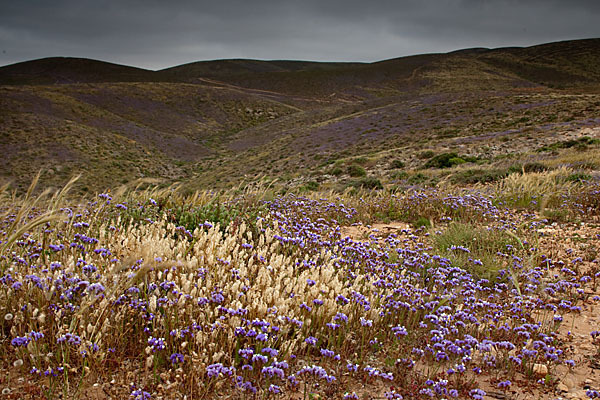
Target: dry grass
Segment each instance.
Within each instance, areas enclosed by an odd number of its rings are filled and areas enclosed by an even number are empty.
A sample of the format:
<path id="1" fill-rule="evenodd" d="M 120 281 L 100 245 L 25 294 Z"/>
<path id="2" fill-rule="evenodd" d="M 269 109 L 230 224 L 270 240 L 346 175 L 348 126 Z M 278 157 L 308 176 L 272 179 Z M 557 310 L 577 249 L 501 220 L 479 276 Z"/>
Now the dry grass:
<path id="1" fill-rule="evenodd" d="M 572 174 L 572 170 L 565 167 L 561 167 L 550 171 L 525 173 L 514 173 L 505 178 L 497 184 L 496 191 L 499 195 L 499 200 L 503 201 L 510 205 L 518 207 L 531 208 L 542 210 L 546 207 L 555 207 L 560 205 L 563 196 L 568 196 L 573 188 L 573 183 L 566 181 L 567 177 Z"/>
<path id="2" fill-rule="evenodd" d="M 558 156 L 548 158 L 542 161 L 544 164 L 552 168 L 569 167 L 567 168 L 577 169 L 600 170 L 600 150 L 596 148 L 585 150 L 585 151 L 570 149 L 562 153 Z"/>
<path id="3" fill-rule="evenodd" d="M 490 301 L 490 292 L 457 291 L 456 282 L 471 288 L 497 286 L 493 310 L 504 313 L 500 321 L 511 321 L 510 310 L 523 289 L 536 296 L 528 274 L 536 263 L 515 261 L 535 253 L 509 233 L 528 239 L 530 221 L 496 208 L 493 196 L 451 188 L 403 193 L 358 191 L 314 193 L 310 197 L 273 197 L 272 186 L 266 183 L 219 193 L 197 192 L 186 196 L 179 187 L 156 188 L 141 182 L 81 203 L 65 203 L 69 188 L 38 199 L 31 194 L 21 197 L 3 194 L 5 236 L 0 265 L 5 273 L 0 288 L 1 331 L 9 338 L 0 348 L 0 359 L 7 368 L 15 363 L 18 373 L 45 390 L 40 396 L 82 398 L 87 382 L 110 380 L 111 375 L 130 374 L 119 395 L 126 393 L 128 383 L 162 393 L 172 390 L 202 398 L 230 394 L 244 399 L 252 390 L 240 391 L 223 372 L 215 378 L 207 375 L 209 369 L 235 367 L 234 375 L 256 387 L 260 396 L 269 397 L 271 383 L 293 395 L 303 390 L 284 379 L 266 377 L 263 368 L 284 360 L 290 368 L 284 372 L 308 383 L 304 391 L 334 397 L 358 382 L 373 383 L 369 367 L 394 374 L 393 385 L 409 396 L 411 387 L 439 377 L 437 373 L 463 362 L 458 355 L 445 362 L 426 352 L 409 371 L 393 360 L 414 358 L 413 347 L 428 348 L 434 328 L 425 309 L 442 316 L 464 311 L 466 294 Z M 340 226 L 387 219 L 412 222 L 427 218 L 433 225 L 427 234 L 423 228 L 380 239 L 370 235 L 365 243 L 342 238 Z M 496 189 L 545 198 L 554 189 L 566 190 L 571 186 L 558 186 L 568 169 L 509 177 Z M 465 320 L 459 331 L 445 335 L 453 341 L 466 336 L 507 340 L 506 334 L 489 321 L 473 324 Z M 314 381 L 298 373 L 315 362 L 340 381 L 311 386 Z M 201 211 L 228 205 L 249 214 L 205 221 Z M 243 359 L 243 352 L 268 354 L 273 349 L 278 353 L 266 362 Z M 521 367 L 493 372 L 501 374 L 527 374 L 533 366 L 527 359 Z M 467 394 L 475 381 L 458 380 L 450 383 Z M 198 215 L 191 226 L 180 225 L 182 215 Z M 473 308 L 471 312 L 482 322 L 490 310 Z M 473 347 L 473 366 L 483 359 L 485 353 Z M 346 363 L 359 364 L 362 368 L 349 378 Z M 573 292 L 568 290 L 560 295 L 573 300 Z M 564 277 L 557 271 L 550 281 Z M 498 358 L 508 363 L 508 352 Z"/>

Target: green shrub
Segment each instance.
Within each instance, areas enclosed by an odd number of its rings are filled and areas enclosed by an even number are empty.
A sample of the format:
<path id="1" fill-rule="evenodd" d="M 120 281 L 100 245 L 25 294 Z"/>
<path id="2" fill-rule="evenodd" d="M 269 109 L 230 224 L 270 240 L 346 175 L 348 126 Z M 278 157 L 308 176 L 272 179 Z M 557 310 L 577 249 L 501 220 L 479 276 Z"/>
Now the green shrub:
<path id="1" fill-rule="evenodd" d="M 424 227 L 428 228 L 431 227 L 431 222 L 428 218 L 421 216 L 413 222 L 413 226 L 418 229 L 419 228 Z"/>
<path id="2" fill-rule="evenodd" d="M 449 165 L 452 166 L 458 165 L 466 163 L 466 162 L 463 158 L 459 157 L 454 157 L 449 160 Z"/>
<path id="3" fill-rule="evenodd" d="M 354 187 L 359 188 L 371 189 L 378 190 L 382 190 L 383 186 L 379 179 L 371 177 L 367 178 L 364 178 L 354 183 L 353 184 Z"/>
<path id="4" fill-rule="evenodd" d="M 336 167 L 332 169 L 330 173 L 335 176 L 341 176 L 339 175 L 343 174 L 343 170 L 341 168 L 337 167 Z"/>
<path id="5" fill-rule="evenodd" d="M 507 176 L 508 172 L 507 170 L 493 169 L 468 169 L 470 170 L 461 171 L 457 173 L 450 178 L 451 182 L 455 184 L 465 184 L 488 183 L 497 181 Z"/>
<path id="6" fill-rule="evenodd" d="M 411 176 L 407 179 L 407 182 L 410 184 L 420 184 L 426 182 L 429 178 L 425 175 L 419 172 Z"/>
<path id="7" fill-rule="evenodd" d="M 524 164 L 514 164 L 510 166 L 507 170 L 508 174 L 515 173 L 535 173 L 548 171 L 549 169 L 547 166 L 539 162 L 529 162 Z"/>
<path id="8" fill-rule="evenodd" d="M 206 221 L 208 221 L 214 224 L 219 223 L 222 231 L 226 229 L 229 224 L 236 220 L 245 221 L 247 225 L 252 226 L 256 223 L 256 217 L 264 207 L 257 205 L 248 207 L 241 204 L 221 202 L 219 198 L 215 198 L 214 201 L 198 207 L 190 207 L 182 205 L 172 208 L 167 211 L 167 218 L 178 226 L 184 226 L 188 231 L 192 232 Z"/>
<path id="9" fill-rule="evenodd" d="M 353 164 L 349 166 L 348 165 L 347 172 L 351 177 L 359 177 L 366 176 L 366 172 L 365 169 L 358 165 Z"/>
<path id="10" fill-rule="evenodd" d="M 322 168 L 326 166 L 330 165 L 336 162 L 336 160 L 334 159 L 327 159 L 318 166 L 321 168 Z"/>
<path id="11" fill-rule="evenodd" d="M 587 150 L 588 146 L 600 143 L 600 139 L 594 139 L 587 136 L 582 137 L 577 139 L 573 139 L 569 140 L 552 143 L 553 144 L 543 146 L 537 150 L 538 152 L 549 151 L 553 151 L 559 149 L 565 149 L 574 147 L 578 150 Z"/>
<path id="12" fill-rule="evenodd" d="M 310 191 L 314 191 L 318 190 L 319 186 L 319 183 L 315 181 L 309 181 L 300 188 L 301 191 L 304 192 Z"/>
<path id="13" fill-rule="evenodd" d="M 538 172 L 543 172 L 548 171 L 548 167 L 545 165 L 541 163 L 537 162 L 531 162 L 524 164 L 522 168 L 523 169 L 525 173 Z"/>
<path id="14" fill-rule="evenodd" d="M 435 154 L 432 150 L 426 150 L 428 151 L 424 151 L 418 154 L 417 157 L 420 159 L 428 159 L 432 158 Z"/>
<path id="15" fill-rule="evenodd" d="M 390 163 L 390 168 L 393 169 L 401 169 L 405 167 L 405 163 L 403 161 L 396 159 Z"/>
<path id="16" fill-rule="evenodd" d="M 585 173 L 581 171 L 578 171 L 566 177 L 565 180 L 568 182 L 573 182 L 582 183 L 582 182 L 590 180 L 592 178 L 591 175 Z"/>
<path id="17" fill-rule="evenodd" d="M 513 164 L 507 169 L 507 173 L 509 174 L 518 173 L 522 173 L 523 171 L 523 166 L 520 164 Z"/>
<path id="18" fill-rule="evenodd" d="M 370 160 L 366 157 L 357 157 L 353 159 L 352 162 L 356 164 L 363 165 L 365 164 Z"/>
<path id="19" fill-rule="evenodd" d="M 401 180 L 406 179 L 409 177 L 409 173 L 405 171 L 399 171 L 391 174 L 391 176 L 393 179 L 397 179 Z"/>
<path id="20" fill-rule="evenodd" d="M 442 153 L 435 156 L 427 161 L 424 166 L 426 168 L 450 168 L 457 165 L 462 164 L 468 161 L 475 160 L 477 158 L 469 157 L 459 157 L 457 153 L 453 152 L 446 153 Z"/>

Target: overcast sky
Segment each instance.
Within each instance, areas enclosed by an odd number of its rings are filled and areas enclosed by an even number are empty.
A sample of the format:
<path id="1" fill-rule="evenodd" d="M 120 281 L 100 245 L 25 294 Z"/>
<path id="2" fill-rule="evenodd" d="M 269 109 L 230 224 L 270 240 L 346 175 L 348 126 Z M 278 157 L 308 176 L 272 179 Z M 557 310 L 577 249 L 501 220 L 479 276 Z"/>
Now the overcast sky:
<path id="1" fill-rule="evenodd" d="M 104 1 L 100 0 L 2 0 L 0 4 L 0 65 L 49 56 L 70 56 L 91 58 L 154 69 L 158 69 L 194 61 L 226 58 L 293 59 L 331 61 L 374 61 L 419 53 L 442 52 L 471 47 L 525 46 L 560 40 L 600 37 L 600 0 L 334 0 L 236 0 L 193 1 L 143 0 Z"/>

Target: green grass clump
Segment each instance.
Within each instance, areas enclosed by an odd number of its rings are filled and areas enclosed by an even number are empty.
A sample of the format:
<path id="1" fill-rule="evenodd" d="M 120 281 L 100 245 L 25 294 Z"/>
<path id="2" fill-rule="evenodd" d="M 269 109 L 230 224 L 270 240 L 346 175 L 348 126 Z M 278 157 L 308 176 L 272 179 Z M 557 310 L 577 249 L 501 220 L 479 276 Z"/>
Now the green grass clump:
<path id="1" fill-rule="evenodd" d="M 246 207 L 240 204 L 234 202 L 228 203 L 221 201 L 218 197 L 215 200 L 207 204 L 195 207 L 190 207 L 183 205 L 169 209 L 167 213 L 169 220 L 179 226 L 185 227 L 188 231 L 192 232 L 206 222 L 209 222 L 215 225 L 219 223 L 221 231 L 225 231 L 230 224 L 235 221 L 243 221 L 252 226 L 255 222 L 262 208 L 261 206 L 257 205 L 253 207 Z"/>
<path id="2" fill-rule="evenodd" d="M 405 167 L 405 163 L 401 160 L 395 159 L 390 164 L 390 169 L 401 169 Z"/>
<path id="3" fill-rule="evenodd" d="M 300 188 L 300 192 L 316 191 L 319 189 L 319 183 L 315 181 L 309 181 Z"/>
<path id="4" fill-rule="evenodd" d="M 407 182 L 408 183 L 413 185 L 422 184 L 428 181 L 430 179 L 424 174 L 419 172 L 415 174 L 408 177 Z"/>
<path id="5" fill-rule="evenodd" d="M 400 180 L 404 180 L 408 178 L 410 175 L 408 172 L 404 171 L 396 171 L 398 172 L 394 172 L 391 174 L 391 178 Z"/>
<path id="6" fill-rule="evenodd" d="M 565 141 L 556 142 L 552 144 L 540 147 L 537 151 L 540 152 L 548 151 L 552 151 L 560 149 L 574 148 L 578 150 L 586 150 L 590 145 L 594 145 L 600 143 L 600 139 L 594 139 L 587 136 L 582 137 L 577 139 L 573 139 Z"/>
<path id="7" fill-rule="evenodd" d="M 352 160 L 353 163 L 361 165 L 364 165 L 370 160 L 366 157 L 357 157 Z"/>
<path id="8" fill-rule="evenodd" d="M 353 164 L 349 166 L 348 165 L 347 172 L 351 177 L 361 177 L 366 176 L 366 172 L 364 168 L 358 165 Z"/>
<path id="9" fill-rule="evenodd" d="M 330 172 L 330 174 L 335 176 L 339 176 L 343 174 L 343 170 L 339 167 L 334 167 Z"/>
<path id="10" fill-rule="evenodd" d="M 424 227 L 428 228 L 431 227 L 431 223 L 430 219 L 421 216 L 413 222 L 413 226 L 418 229 L 419 228 Z"/>
<path id="11" fill-rule="evenodd" d="M 376 178 L 370 177 L 366 178 L 364 178 L 353 183 L 352 186 L 357 188 L 361 188 L 375 190 L 382 190 L 383 186 L 380 180 Z"/>
<path id="12" fill-rule="evenodd" d="M 477 161 L 477 157 L 460 156 L 454 152 L 449 152 L 447 153 L 442 153 L 435 156 L 430 159 L 424 164 L 424 168 L 449 168 L 468 162 L 473 162 Z"/>
<path id="13" fill-rule="evenodd" d="M 577 171 L 570 175 L 565 178 L 566 181 L 569 182 L 581 183 L 589 180 L 593 177 L 591 175 L 581 171 Z"/>
<path id="14" fill-rule="evenodd" d="M 435 154 L 434 151 L 430 150 L 426 150 L 418 154 L 417 157 L 420 159 L 428 159 L 432 158 Z"/>
<path id="15" fill-rule="evenodd" d="M 458 172 L 450 178 L 451 182 L 454 184 L 467 184 L 486 183 L 495 182 L 507 176 L 508 172 L 502 169 L 469 169 L 467 170 Z"/>
<path id="16" fill-rule="evenodd" d="M 434 237 L 434 245 L 436 250 L 443 256 L 449 259 L 454 265 L 469 271 L 471 273 L 480 278 L 490 279 L 495 277 L 500 269 L 502 264 L 497 254 L 499 252 L 507 253 L 509 245 L 517 247 L 518 243 L 515 239 L 503 231 L 496 229 L 490 229 L 480 226 L 473 225 L 469 223 L 451 223 L 444 232 Z"/>

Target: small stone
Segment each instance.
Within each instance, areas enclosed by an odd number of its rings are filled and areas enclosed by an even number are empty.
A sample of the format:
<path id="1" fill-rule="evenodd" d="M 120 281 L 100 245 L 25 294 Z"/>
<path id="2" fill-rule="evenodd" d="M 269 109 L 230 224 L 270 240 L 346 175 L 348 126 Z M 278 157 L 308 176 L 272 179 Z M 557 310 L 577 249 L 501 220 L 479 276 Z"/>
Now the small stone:
<path id="1" fill-rule="evenodd" d="M 568 387 L 570 389 L 574 387 L 575 386 L 575 382 L 574 381 L 571 377 L 567 376 L 566 377 L 562 379 L 561 383 L 562 383 Z"/>
<path id="2" fill-rule="evenodd" d="M 569 387 L 565 384 L 561 382 L 557 385 L 557 390 L 561 392 L 567 392 L 569 391 Z"/>
<path id="3" fill-rule="evenodd" d="M 533 373 L 538 377 L 545 377 L 548 373 L 548 369 L 546 365 L 542 364 L 534 364 L 533 369 Z"/>

